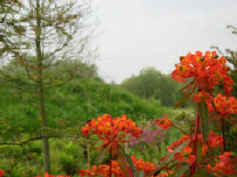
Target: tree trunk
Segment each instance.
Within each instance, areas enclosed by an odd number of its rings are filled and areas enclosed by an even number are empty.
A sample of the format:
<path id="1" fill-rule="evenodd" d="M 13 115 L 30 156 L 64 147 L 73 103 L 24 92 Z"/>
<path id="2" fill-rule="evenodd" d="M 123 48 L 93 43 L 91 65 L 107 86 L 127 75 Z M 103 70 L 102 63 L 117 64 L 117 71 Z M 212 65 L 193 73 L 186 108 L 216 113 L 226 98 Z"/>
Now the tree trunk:
<path id="1" fill-rule="evenodd" d="M 35 38 L 36 48 L 36 52 L 38 64 L 38 73 L 39 81 L 38 79 L 39 86 L 38 95 L 39 93 L 40 109 L 40 114 L 42 119 L 43 137 L 43 150 L 44 162 L 44 166 L 45 172 L 51 173 L 50 172 L 50 154 L 49 139 L 48 137 L 46 127 L 47 129 L 47 120 L 45 108 L 45 99 L 43 76 L 43 57 L 41 49 L 41 23 L 40 4 L 40 0 L 37 0 L 36 5 L 36 18 L 37 22 L 36 29 L 35 35 L 36 34 Z"/>

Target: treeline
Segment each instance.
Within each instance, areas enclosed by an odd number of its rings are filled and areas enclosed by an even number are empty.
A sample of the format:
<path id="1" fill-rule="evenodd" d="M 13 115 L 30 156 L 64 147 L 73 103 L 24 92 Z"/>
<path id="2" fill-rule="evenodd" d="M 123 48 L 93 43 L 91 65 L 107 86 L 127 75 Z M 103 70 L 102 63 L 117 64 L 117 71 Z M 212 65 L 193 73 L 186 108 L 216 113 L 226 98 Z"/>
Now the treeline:
<path id="1" fill-rule="evenodd" d="M 159 71 L 152 67 L 148 67 L 150 68 L 144 68 L 144 69 L 140 71 L 139 75 L 130 77 L 121 83 L 121 86 L 129 91 L 134 94 L 142 98 L 151 100 L 152 99 L 159 100 L 162 105 L 167 106 L 174 106 L 177 101 L 180 97 L 179 88 L 181 88 L 179 84 L 173 81 L 171 77 L 169 75 L 163 74 Z"/>

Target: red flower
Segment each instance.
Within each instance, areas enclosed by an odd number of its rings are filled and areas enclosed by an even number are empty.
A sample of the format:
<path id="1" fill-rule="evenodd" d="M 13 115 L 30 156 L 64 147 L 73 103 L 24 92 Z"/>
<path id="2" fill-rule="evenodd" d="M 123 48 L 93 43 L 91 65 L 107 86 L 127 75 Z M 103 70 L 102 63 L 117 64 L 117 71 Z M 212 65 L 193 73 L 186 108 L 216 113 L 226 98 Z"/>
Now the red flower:
<path id="1" fill-rule="evenodd" d="M 222 115 L 235 114 L 237 114 L 237 99 L 233 97 L 229 97 L 223 96 L 220 94 L 219 94 L 214 98 L 214 102 L 216 109 L 217 112 Z"/>
<path id="2" fill-rule="evenodd" d="M 112 116 L 107 114 L 98 117 L 97 120 L 93 120 L 86 124 L 81 130 L 84 136 L 87 136 L 89 133 L 96 134 L 104 143 L 102 147 L 110 146 L 110 148 L 115 149 L 117 148 L 120 143 L 122 143 L 126 142 L 125 135 L 130 135 L 137 138 L 138 137 L 142 134 L 142 130 L 136 126 L 136 123 L 131 120 L 127 119 L 126 115 L 122 115 L 121 117 L 112 118 Z"/>
<path id="3" fill-rule="evenodd" d="M 172 78 L 178 82 L 183 82 L 184 84 L 188 78 L 192 78 L 195 80 L 191 83 L 189 88 L 193 87 L 198 89 L 198 90 L 210 92 L 213 88 L 217 85 L 223 84 L 226 94 L 230 94 L 232 87 L 233 83 L 234 83 L 232 79 L 228 74 L 229 68 L 225 65 L 226 61 L 227 60 L 223 57 L 222 57 L 218 59 L 216 53 L 217 52 L 211 52 L 207 51 L 204 56 L 200 51 L 198 51 L 194 54 L 189 53 L 185 56 L 181 58 L 181 60 L 179 64 L 175 65 L 175 69 L 172 73 Z"/>
<path id="4" fill-rule="evenodd" d="M 79 176 L 84 176 L 95 177 L 99 176 L 104 177 L 110 177 L 110 165 L 101 165 L 95 166 L 95 165 L 88 169 L 84 170 L 80 170 L 78 173 Z M 155 169 L 155 165 L 153 163 L 144 161 L 143 159 L 139 159 L 134 156 L 131 156 L 132 162 L 134 166 L 137 171 L 143 171 L 146 176 L 147 174 L 147 176 L 152 173 Z M 118 161 L 112 160 L 112 173 L 114 177 L 124 177 L 126 176 L 120 167 Z"/>
<path id="5" fill-rule="evenodd" d="M 156 169 L 154 164 L 151 162 L 147 162 L 142 159 L 139 159 L 134 156 L 131 156 L 131 158 L 135 168 L 136 168 L 137 171 L 144 171 L 145 174 L 149 174 L 151 173 Z"/>
<path id="6" fill-rule="evenodd" d="M 221 161 L 217 162 L 215 166 L 213 167 L 209 164 L 207 165 L 207 169 L 209 172 L 213 172 L 216 176 L 223 175 L 235 175 L 237 173 L 235 165 L 236 163 L 236 159 L 235 159 L 231 157 L 232 153 L 233 152 L 225 152 L 225 153 L 219 156 L 220 160 Z"/>
<path id="7" fill-rule="evenodd" d="M 168 115 L 166 114 L 165 113 L 164 117 L 157 120 L 156 119 L 156 124 L 163 129 L 168 129 L 171 125 L 172 127 L 172 122 L 168 119 Z"/>
<path id="8" fill-rule="evenodd" d="M 208 141 L 208 145 L 212 148 L 218 147 L 219 146 L 223 146 L 224 140 L 222 137 L 211 131 L 209 134 Z"/>
<path id="9" fill-rule="evenodd" d="M 57 175 L 58 176 L 51 175 L 46 172 L 44 173 L 44 177 L 71 177 L 69 176 Z M 40 176 L 35 176 L 38 177 L 42 177 Z M 0 175 L 0 177 L 1 177 L 1 176 Z"/>
<path id="10" fill-rule="evenodd" d="M 0 169 L 0 177 L 3 177 L 4 173 L 4 171 Z"/>

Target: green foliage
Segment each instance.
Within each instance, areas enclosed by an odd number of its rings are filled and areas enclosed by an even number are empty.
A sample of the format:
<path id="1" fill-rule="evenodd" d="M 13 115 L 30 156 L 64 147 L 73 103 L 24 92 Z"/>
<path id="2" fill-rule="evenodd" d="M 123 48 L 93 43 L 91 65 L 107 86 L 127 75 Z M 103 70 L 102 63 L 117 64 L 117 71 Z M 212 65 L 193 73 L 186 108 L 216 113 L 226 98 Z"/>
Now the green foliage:
<path id="1" fill-rule="evenodd" d="M 115 117 L 125 113 L 130 118 L 137 121 L 141 121 L 156 118 L 161 116 L 165 113 L 171 113 L 170 109 L 161 106 L 158 101 L 149 101 L 141 99 L 118 86 L 112 86 L 101 81 L 96 78 L 86 79 L 79 79 L 72 79 L 69 83 L 48 89 L 46 93 L 46 109 L 48 113 L 49 127 L 47 130 L 49 135 L 55 135 L 60 137 L 58 141 L 54 139 L 51 140 L 52 144 L 51 150 L 52 158 L 52 172 L 56 174 L 64 172 L 66 175 L 68 172 L 73 173 L 75 169 L 86 168 L 87 163 L 87 158 L 83 155 L 85 142 L 78 139 L 79 145 L 75 145 L 68 141 L 67 137 L 75 136 L 80 136 L 80 127 L 87 121 L 105 113 L 111 114 Z M 0 108 L 0 143 L 4 142 L 9 143 L 19 143 L 41 134 L 38 126 L 41 122 L 37 112 L 37 100 L 29 94 L 21 93 L 7 87 L 0 87 L 0 104 L 2 105 Z M 39 175 L 40 171 L 39 170 L 42 166 L 43 160 L 41 156 L 42 150 L 42 145 L 40 141 L 35 141 L 28 145 L 18 146 L 0 145 L 1 150 L 0 168 L 6 169 L 10 169 L 14 167 L 19 168 L 11 172 L 10 176 L 17 176 L 18 173 L 21 174 L 20 167 L 24 166 L 26 171 L 33 176 Z M 91 149 L 90 154 L 90 163 L 97 164 L 99 154 Z M 60 138 L 66 137 L 64 140 Z M 12 165 L 8 164 L 12 161 Z M 27 164 L 25 167 L 23 164 Z"/>
<path id="2" fill-rule="evenodd" d="M 172 80 L 168 75 L 163 74 L 159 71 L 154 68 L 145 68 L 140 72 L 138 76 L 133 76 L 130 78 L 124 81 L 121 85 L 129 91 L 134 94 L 142 98 L 149 99 L 155 99 L 160 101 L 162 105 L 167 106 L 172 106 L 176 103 L 177 99 L 179 85 Z"/>

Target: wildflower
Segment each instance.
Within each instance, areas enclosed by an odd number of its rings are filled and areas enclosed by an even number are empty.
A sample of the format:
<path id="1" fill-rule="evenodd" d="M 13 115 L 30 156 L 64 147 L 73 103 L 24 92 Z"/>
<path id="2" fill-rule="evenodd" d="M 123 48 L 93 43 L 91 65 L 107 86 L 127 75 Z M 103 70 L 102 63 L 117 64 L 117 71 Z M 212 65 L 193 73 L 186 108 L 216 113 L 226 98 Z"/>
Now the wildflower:
<path id="1" fill-rule="evenodd" d="M 188 53 L 187 55 L 183 57 L 179 64 L 175 64 L 175 69 L 172 73 L 172 78 L 178 82 L 182 82 L 185 83 L 189 78 L 193 78 L 195 80 L 191 83 L 189 88 L 193 87 L 199 89 L 197 90 L 201 90 L 209 92 L 217 85 L 223 84 L 224 88 L 226 94 L 229 95 L 232 90 L 233 81 L 231 77 L 229 76 L 228 75 L 229 68 L 225 65 L 226 61 L 225 57 L 218 58 L 215 51 L 211 52 L 207 51 L 204 56 L 200 51 L 198 51 L 194 54 Z"/>
<path id="2" fill-rule="evenodd" d="M 209 134 L 208 141 L 208 143 L 209 147 L 214 148 L 219 146 L 223 146 L 224 140 L 222 137 L 211 131 Z"/>
<path id="3" fill-rule="evenodd" d="M 172 122 L 168 119 L 168 115 L 166 114 L 165 113 L 164 118 L 159 118 L 161 119 L 156 120 L 156 124 L 163 129 L 168 129 L 171 125 L 172 127 Z"/>
<path id="4" fill-rule="evenodd" d="M 84 136 L 88 136 L 89 133 L 95 134 L 105 143 L 101 146 L 104 147 L 109 146 L 111 150 L 112 149 L 117 149 L 119 144 L 121 143 L 125 143 L 126 142 L 125 137 L 129 135 L 137 138 L 138 137 L 142 134 L 142 130 L 136 126 L 136 123 L 131 120 L 127 119 L 126 115 L 122 115 L 121 117 L 112 118 L 112 116 L 107 114 L 98 117 L 97 120 L 93 120 L 87 123 L 81 130 Z"/>
<path id="5" fill-rule="evenodd" d="M 151 162 L 147 162 L 142 159 L 139 159 L 134 156 L 131 156 L 131 158 L 135 168 L 136 168 L 137 171 L 144 171 L 145 174 L 149 174 L 151 173 L 156 169 L 154 164 Z"/>
<path id="6" fill-rule="evenodd" d="M 228 97 L 221 95 L 223 94 L 219 94 L 214 98 L 214 102 L 216 109 L 217 112 L 222 115 L 235 114 L 237 114 L 237 99 L 233 97 Z"/>
<path id="7" fill-rule="evenodd" d="M 236 159 L 232 158 L 232 152 L 225 152 L 225 153 L 219 156 L 220 161 L 216 163 L 214 167 L 213 168 L 210 164 L 206 165 L 208 166 L 206 167 L 209 172 L 213 172 L 214 174 L 214 175 L 218 176 L 218 174 L 225 175 L 233 175 L 237 173 L 235 172 L 237 172 L 235 167 L 236 161 Z"/>
<path id="8" fill-rule="evenodd" d="M 98 176 L 105 177 L 109 177 L 110 173 L 110 168 L 111 168 L 113 176 L 116 177 L 125 177 L 125 176 L 122 170 L 119 165 L 119 162 L 115 160 L 112 160 L 111 162 L 112 166 L 108 165 L 99 165 L 97 166 L 95 165 L 90 168 L 85 170 L 83 169 L 78 172 L 78 175 L 83 177 L 84 176 L 96 177 Z M 155 169 L 155 165 L 153 163 L 145 161 L 142 159 L 138 159 L 134 156 L 131 156 L 132 162 L 134 166 L 137 171 L 142 171 L 145 173 L 143 174 L 148 174 L 152 173 Z"/>
<path id="9" fill-rule="evenodd" d="M 0 169 L 0 177 L 3 177 L 4 173 L 4 171 Z"/>

